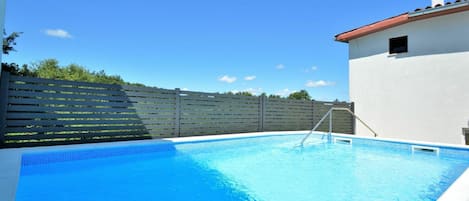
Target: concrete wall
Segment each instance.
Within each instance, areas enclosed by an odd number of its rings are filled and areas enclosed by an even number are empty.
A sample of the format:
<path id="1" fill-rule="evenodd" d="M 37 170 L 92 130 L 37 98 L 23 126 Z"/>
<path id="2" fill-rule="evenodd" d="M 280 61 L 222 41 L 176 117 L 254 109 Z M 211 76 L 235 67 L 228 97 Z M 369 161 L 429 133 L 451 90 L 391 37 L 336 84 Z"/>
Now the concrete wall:
<path id="1" fill-rule="evenodd" d="M 469 119 L 469 11 L 438 17 L 413 22 L 349 41 L 350 71 L 350 100 L 355 102 L 355 112 L 383 137 L 458 144 L 464 144 L 462 128 L 467 127 Z M 388 53 L 389 38 L 398 37 L 408 35 L 408 53 L 404 53 L 392 55 Z M 357 135 L 372 135 L 361 125 L 357 124 Z"/>

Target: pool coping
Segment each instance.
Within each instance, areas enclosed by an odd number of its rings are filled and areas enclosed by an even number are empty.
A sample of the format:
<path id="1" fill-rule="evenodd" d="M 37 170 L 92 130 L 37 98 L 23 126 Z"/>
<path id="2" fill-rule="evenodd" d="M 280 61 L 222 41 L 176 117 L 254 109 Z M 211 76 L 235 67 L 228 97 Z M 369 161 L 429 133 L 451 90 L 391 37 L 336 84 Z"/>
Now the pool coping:
<path id="1" fill-rule="evenodd" d="M 16 196 L 16 191 L 20 175 L 21 161 L 21 157 L 24 152 L 33 151 L 51 151 L 84 148 L 90 148 L 98 146 L 101 148 L 138 144 L 139 145 L 152 144 L 156 142 L 166 141 L 170 141 L 174 143 L 181 143 L 203 141 L 210 141 L 232 139 L 251 137 L 256 137 L 278 135 L 301 134 L 306 134 L 310 131 L 307 130 L 303 131 L 282 131 L 262 132 L 227 134 L 220 135 L 198 136 L 174 138 L 129 141 L 117 142 L 92 143 L 86 144 L 64 145 L 23 148 L 16 148 L 0 149 L 0 160 L 2 163 L 0 166 L 0 196 L 3 201 L 14 201 Z M 466 189 L 469 184 L 469 167 L 440 197 L 437 201 L 469 201 L 469 194 Z M 469 146 L 447 144 L 441 143 L 434 143 L 409 140 L 402 140 L 387 138 L 378 138 L 345 134 L 337 133 L 333 133 L 333 136 L 350 138 L 365 139 L 388 142 L 411 144 L 419 145 L 436 146 L 444 148 L 462 149 L 469 150 Z M 315 134 L 326 134 L 321 132 L 315 132 Z"/>

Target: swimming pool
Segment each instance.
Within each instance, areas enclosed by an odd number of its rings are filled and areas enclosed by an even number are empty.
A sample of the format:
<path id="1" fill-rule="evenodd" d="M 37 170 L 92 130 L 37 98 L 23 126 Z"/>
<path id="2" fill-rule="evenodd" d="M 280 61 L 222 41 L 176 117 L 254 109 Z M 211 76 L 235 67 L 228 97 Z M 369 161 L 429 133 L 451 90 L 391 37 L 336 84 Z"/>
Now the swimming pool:
<path id="1" fill-rule="evenodd" d="M 43 200 L 117 200 L 257 200 L 278 201 L 326 200 L 330 201 L 341 200 L 436 200 L 469 166 L 469 151 L 464 149 L 441 148 L 436 152 L 430 152 L 425 149 L 412 149 L 412 144 L 342 137 L 344 141 L 334 136 L 331 143 L 322 143 L 320 135 L 314 135 L 304 148 L 295 147 L 305 135 L 272 135 L 267 136 L 219 140 L 179 142 L 164 141 L 107 147 L 67 149 L 62 151 L 25 152 L 22 156 L 21 170 L 16 195 L 16 201 Z"/>

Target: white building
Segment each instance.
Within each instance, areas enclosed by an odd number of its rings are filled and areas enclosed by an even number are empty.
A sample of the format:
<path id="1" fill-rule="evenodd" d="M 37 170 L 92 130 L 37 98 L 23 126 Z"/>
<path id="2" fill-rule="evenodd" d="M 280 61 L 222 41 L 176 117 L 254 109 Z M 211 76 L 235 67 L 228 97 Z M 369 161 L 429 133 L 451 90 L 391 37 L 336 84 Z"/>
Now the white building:
<path id="1" fill-rule="evenodd" d="M 350 100 L 355 102 L 355 110 L 358 116 L 368 123 L 382 137 L 459 144 L 464 144 L 463 128 L 468 127 L 469 115 L 469 0 L 461 0 L 451 3 L 439 2 L 433 2 L 433 6 L 396 16 L 337 35 L 335 40 L 349 43 L 350 93 Z M 357 135 L 372 136 L 363 126 L 357 124 Z"/>

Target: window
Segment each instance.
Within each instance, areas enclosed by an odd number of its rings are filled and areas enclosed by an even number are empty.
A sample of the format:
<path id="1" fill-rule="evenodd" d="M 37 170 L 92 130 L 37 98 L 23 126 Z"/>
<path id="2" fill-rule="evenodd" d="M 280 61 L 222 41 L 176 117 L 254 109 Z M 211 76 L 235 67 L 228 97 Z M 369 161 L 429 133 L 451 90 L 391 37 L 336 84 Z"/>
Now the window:
<path id="1" fill-rule="evenodd" d="M 399 53 L 403 53 L 408 52 L 408 38 L 407 36 L 403 36 L 401 37 L 393 38 L 389 39 L 389 53 L 392 54 Z"/>

